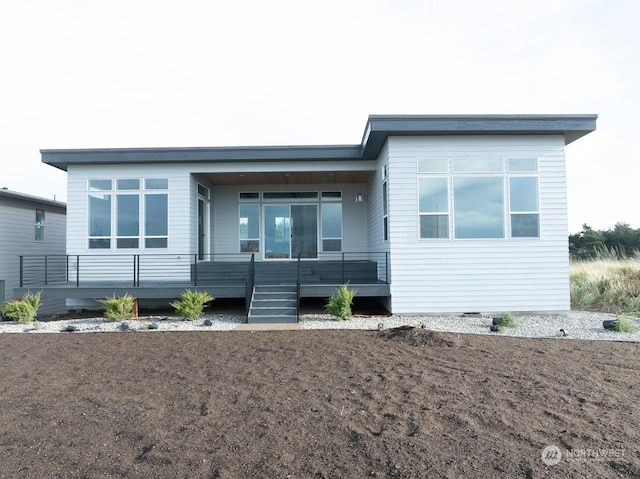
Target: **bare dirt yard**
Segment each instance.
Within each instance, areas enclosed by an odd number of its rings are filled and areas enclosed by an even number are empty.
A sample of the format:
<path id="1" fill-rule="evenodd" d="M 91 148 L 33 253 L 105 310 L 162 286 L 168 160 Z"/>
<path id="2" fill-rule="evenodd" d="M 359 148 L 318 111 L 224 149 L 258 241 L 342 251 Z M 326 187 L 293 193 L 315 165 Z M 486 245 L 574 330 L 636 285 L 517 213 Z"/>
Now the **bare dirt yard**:
<path id="1" fill-rule="evenodd" d="M 408 327 L 381 331 L 275 331 L 0 334 L 0 478 L 343 478 L 640 477 L 640 343 L 563 339 L 534 339 L 441 333 Z"/>

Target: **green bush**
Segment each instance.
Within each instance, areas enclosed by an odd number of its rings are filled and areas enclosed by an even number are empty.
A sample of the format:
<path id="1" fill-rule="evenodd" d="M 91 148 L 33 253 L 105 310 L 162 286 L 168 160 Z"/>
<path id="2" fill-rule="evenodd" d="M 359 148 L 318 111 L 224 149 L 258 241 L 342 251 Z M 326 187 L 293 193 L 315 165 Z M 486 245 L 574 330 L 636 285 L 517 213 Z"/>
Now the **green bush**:
<path id="1" fill-rule="evenodd" d="M 35 319 L 40 305 L 41 292 L 33 294 L 28 292 L 23 298 L 8 302 L 0 307 L 0 313 L 5 316 L 19 323 L 30 323 Z"/>
<path id="2" fill-rule="evenodd" d="M 119 321 L 133 318 L 133 307 L 136 299 L 127 293 L 121 297 L 112 296 L 98 301 L 104 305 L 104 318 L 108 321 Z"/>
<path id="3" fill-rule="evenodd" d="M 629 319 L 625 317 L 619 317 L 613 327 L 613 330 L 620 332 L 633 333 L 637 332 L 637 328 L 633 322 Z"/>
<path id="4" fill-rule="evenodd" d="M 348 283 L 340 287 L 334 295 L 330 297 L 325 305 L 325 311 L 336 319 L 339 320 L 344 320 L 352 317 L 352 312 L 351 308 L 353 301 L 353 299 L 357 291 L 348 288 Z"/>
<path id="5" fill-rule="evenodd" d="M 501 314 L 496 318 L 498 318 L 497 325 L 501 328 L 512 328 L 517 326 L 517 323 L 515 317 L 512 313 L 506 312 Z"/>
<path id="6" fill-rule="evenodd" d="M 195 291 L 187 290 L 182 293 L 180 300 L 169 303 L 175 310 L 177 315 L 181 317 L 184 320 L 194 320 L 202 316 L 205 305 L 215 299 L 207 293 L 202 291 Z"/>

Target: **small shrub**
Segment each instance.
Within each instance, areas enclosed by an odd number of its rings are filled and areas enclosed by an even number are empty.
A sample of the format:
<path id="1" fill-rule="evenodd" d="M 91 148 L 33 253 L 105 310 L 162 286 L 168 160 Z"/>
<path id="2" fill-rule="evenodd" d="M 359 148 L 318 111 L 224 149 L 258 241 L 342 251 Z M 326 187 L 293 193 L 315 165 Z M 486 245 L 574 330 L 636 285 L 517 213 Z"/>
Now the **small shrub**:
<path id="1" fill-rule="evenodd" d="M 348 283 L 340 287 L 334 295 L 330 297 L 325 305 L 325 311 L 336 319 L 339 320 L 345 320 L 352 317 L 352 311 L 351 307 L 353 302 L 353 299 L 357 291 L 348 288 Z"/>
<path id="2" fill-rule="evenodd" d="M 170 303 L 170 306 L 174 308 L 176 312 L 176 314 L 184 320 L 194 320 L 202 316 L 205 305 L 215 299 L 207 293 L 202 291 L 195 291 L 187 290 L 182 293 L 180 300 Z"/>
<path id="3" fill-rule="evenodd" d="M 506 312 L 498 316 L 497 326 L 498 325 L 500 329 L 509 328 L 517 327 L 517 323 L 515 317 L 512 313 Z"/>
<path id="4" fill-rule="evenodd" d="M 133 309 L 135 298 L 127 293 L 121 297 L 112 296 L 98 301 L 104 305 L 104 318 L 110 322 L 133 318 Z"/>
<path id="5" fill-rule="evenodd" d="M 635 325 L 631 320 L 626 317 L 620 316 L 614 324 L 612 329 L 618 332 L 634 333 L 637 331 L 637 327 Z"/>
<path id="6" fill-rule="evenodd" d="M 33 294 L 28 292 L 23 298 L 5 303 L 0 309 L 1 314 L 19 323 L 30 323 L 35 319 L 40 305 L 41 292 Z"/>

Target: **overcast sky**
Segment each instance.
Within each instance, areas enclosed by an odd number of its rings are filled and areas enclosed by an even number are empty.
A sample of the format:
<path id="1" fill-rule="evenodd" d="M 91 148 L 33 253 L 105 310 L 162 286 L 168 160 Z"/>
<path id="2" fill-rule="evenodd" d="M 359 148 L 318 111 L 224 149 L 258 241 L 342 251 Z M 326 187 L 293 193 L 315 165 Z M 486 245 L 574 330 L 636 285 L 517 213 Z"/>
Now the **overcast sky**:
<path id="1" fill-rule="evenodd" d="M 66 173 L 41 163 L 40 149 L 73 148 L 306 144 L 358 144 L 369 114 L 599 114 L 597 130 L 567 147 L 569 231 L 578 232 L 583 222 L 604 230 L 621 221 L 640 228 L 640 115 L 640 0 L 490 0 L 244 1 L 0 0 L 0 186 L 25 193 L 66 201 Z"/>

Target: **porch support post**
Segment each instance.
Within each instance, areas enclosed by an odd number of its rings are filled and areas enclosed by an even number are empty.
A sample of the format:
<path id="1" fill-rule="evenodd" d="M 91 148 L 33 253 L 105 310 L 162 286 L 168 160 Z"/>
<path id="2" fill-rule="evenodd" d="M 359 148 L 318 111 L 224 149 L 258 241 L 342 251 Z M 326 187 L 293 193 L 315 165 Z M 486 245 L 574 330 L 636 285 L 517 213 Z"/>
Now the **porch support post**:
<path id="1" fill-rule="evenodd" d="M 389 266 L 390 268 L 389 259 L 389 252 L 385 252 L 386 267 L 385 268 L 386 283 L 389 284 Z"/>
<path id="2" fill-rule="evenodd" d="M 197 274 L 198 254 L 195 254 L 194 257 L 194 276 L 193 274 L 194 280 L 194 286 L 196 286 L 198 285 Z"/>

